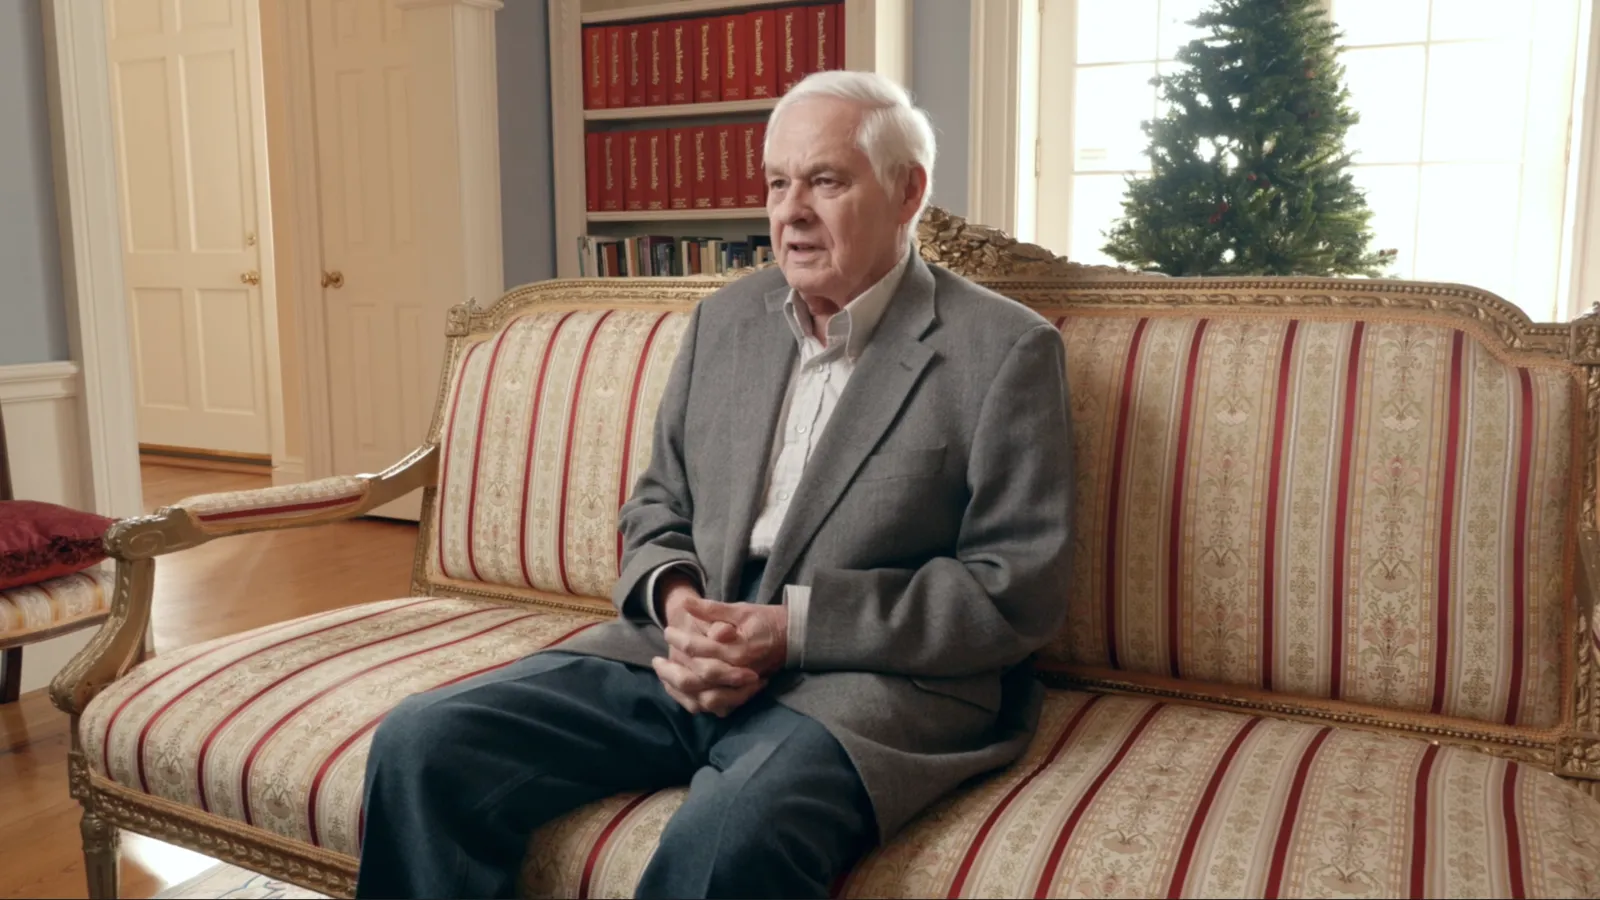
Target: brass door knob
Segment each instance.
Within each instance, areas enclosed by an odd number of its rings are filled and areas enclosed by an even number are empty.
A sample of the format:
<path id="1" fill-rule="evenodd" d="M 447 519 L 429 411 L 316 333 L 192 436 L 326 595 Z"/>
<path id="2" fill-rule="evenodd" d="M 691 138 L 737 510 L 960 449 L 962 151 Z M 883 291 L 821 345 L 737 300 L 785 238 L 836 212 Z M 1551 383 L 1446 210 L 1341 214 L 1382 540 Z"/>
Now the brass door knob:
<path id="1" fill-rule="evenodd" d="M 322 286 L 325 288 L 332 288 L 337 289 L 342 287 L 344 283 L 344 277 L 341 271 L 335 270 L 331 272 L 324 271 L 322 275 Z"/>
<path id="2" fill-rule="evenodd" d="M 260 281 L 260 275 L 258 271 L 253 270 L 240 275 L 241 282 L 248 285 L 259 285 Z"/>

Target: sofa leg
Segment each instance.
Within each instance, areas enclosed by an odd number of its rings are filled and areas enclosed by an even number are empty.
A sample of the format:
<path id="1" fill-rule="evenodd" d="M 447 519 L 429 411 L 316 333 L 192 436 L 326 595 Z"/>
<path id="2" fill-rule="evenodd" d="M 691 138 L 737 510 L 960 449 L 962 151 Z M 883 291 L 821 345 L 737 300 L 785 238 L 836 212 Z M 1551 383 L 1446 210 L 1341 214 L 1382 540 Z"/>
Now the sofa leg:
<path id="1" fill-rule="evenodd" d="M 80 825 L 82 835 L 87 879 L 88 895 L 91 900 L 113 900 L 119 896 L 120 833 L 117 827 L 89 810 L 85 810 Z"/>
<path id="2" fill-rule="evenodd" d="M 22 646 L 16 646 L 3 650 L 3 660 L 0 660 L 0 705 L 16 702 L 19 698 L 22 673 Z"/>

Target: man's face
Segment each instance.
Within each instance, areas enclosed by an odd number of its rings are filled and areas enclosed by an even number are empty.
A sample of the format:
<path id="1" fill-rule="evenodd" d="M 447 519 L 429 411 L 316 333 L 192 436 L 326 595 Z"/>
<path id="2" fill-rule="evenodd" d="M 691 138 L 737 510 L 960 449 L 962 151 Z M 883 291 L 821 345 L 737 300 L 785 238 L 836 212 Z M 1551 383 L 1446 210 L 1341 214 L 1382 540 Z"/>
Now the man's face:
<path id="1" fill-rule="evenodd" d="M 891 196 L 877 180 L 868 157 L 854 139 L 863 109 L 850 101 L 826 97 L 807 98 L 788 108 L 769 133 L 765 165 L 768 182 L 768 210 L 775 256 L 790 286 L 809 299 L 824 298 L 841 307 L 885 275 L 898 259 L 907 239 L 904 228 L 916 211 L 924 181 L 919 170 L 902 181 L 902 190 Z"/>

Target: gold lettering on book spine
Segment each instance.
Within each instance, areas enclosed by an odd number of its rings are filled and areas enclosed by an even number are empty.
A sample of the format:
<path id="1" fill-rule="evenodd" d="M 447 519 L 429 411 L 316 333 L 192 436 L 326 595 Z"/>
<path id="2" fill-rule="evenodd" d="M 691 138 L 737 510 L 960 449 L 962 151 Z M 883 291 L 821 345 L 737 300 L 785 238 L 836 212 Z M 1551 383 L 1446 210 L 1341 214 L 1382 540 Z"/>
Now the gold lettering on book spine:
<path id="1" fill-rule="evenodd" d="M 652 134 L 650 138 L 650 188 L 653 194 L 660 189 L 661 161 L 660 135 Z M 652 200 L 649 205 L 651 209 L 660 209 L 663 205 L 657 200 Z"/>
<path id="2" fill-rule="evenodd" d="M 826 20 L 826 11 L 819 9 L 817 15 L 816 53 L 815 58 L 820 67 L 827 57 Z"/>
<path id="3" fill-rule="evenodd" d="M 628 166 L 629 170 L 628 185 L 630 190 L 637 191 L 639 185 L 638 178 L 638 136 L 629 134 Z"/>
<path id="4" fill-rule="evenodd" d="M 679 25 L 674 27 L 674 57 L 675 61 L 674 74 L 674 87 L 681 87 L 686 81 L 687 68 L 685 64 L 684 38 L 685 34 L 685 26 Z"/>
<path id="5" fill-rule="evenodd" d="M 613 146 L 613 141 L 608 139 L 602 139 L 602 143 L 605 160 L 604 170 L 605 186 L 608 192 L 614 189 Z"/>
<path id="6" fill-rule="evenodd" d="M 712 27 L 709 23 L 701 24 L 700 48 L 699 77 L 702 82 L 710 81 L 710 50 L 711 42 L 710 38 Z"/>
<path id="7" fill-rule="evenodd" d="M 630 84 L 634 86 L 639 86 L 639 49 L 637 45 L 639 34 L 637 30 L 631 30 L 629 34 L 630 54 L 629 58 L 631 63 L 629 77 Z"/>
<path id="8" fill-rule="evenodd" d="M 651 77 L 650 82 L 652 86 L 659 86 L 661 82 L 661 51 L 658 32 L 653 31 L 651 38 Z"/>
<path id="9" fill-rule="evenodd" d="M 718 131 L 719 159 L 719 177 L 723 180 L 731 180 L 732 174 L 729 165 L 731 153 L 728 144 L 728 131 Z"/>
<path id="10" fill-rule="evenodd" d="M 763 58 L 764 54 L 764 31 L 763 26 L 765 19 L 757 16 L 753 19 L 754 31 L 754 58 L 753 62 L 755 75 L 759 77 L 764 76 Z"/>
<path id="11" fill-rule="evenodd" d="M 604 36 L 603 32 L 596 31 L 591 34 L 590 45 L 589 49 L 591 57 L 590 71 L 591 75 L 591 87 L 599 88 L 602 84 L 604 77 L 604 67 L 601 60 Z"/>
<path id="12" fill-rule="evenodd" d="M 736 21 L 730 21 L 725 24 L 726 39 L 725 58 L 725 77 L 732 80 L 735 76 L 735 66 L 736 60 L 735 41 Z"/>
<path id="13" fill-rule="evenodd" d="M 682 135 L 679 131 L 671 134 L 673 147 L 673 187 L 680 190 L 683 186 L 683 166 Z"/>
<path id="14" fill-rule="evenodd" d="M 791 12 L 785 12 L 785 18 L 784 39 L 785 59 L 783 71 L 787 75 L 792 75 L 796 70 L 794 55 L 795 14 Z"/>
<path id="15" fill-rule="evenodd" d="M 611 41 L 613 51 L 610 56 L 610 81 L 613 83 L 621 83 L 620 63 L 621 63 L 620 45 L 618 41 Z"/>

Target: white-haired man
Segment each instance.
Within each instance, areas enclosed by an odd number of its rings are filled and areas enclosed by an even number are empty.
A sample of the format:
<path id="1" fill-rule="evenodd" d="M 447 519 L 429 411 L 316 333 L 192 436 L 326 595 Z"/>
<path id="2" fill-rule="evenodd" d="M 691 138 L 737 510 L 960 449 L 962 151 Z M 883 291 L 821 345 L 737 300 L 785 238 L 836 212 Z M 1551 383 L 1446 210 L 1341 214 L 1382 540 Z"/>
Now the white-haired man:
<path id="1" fill-rule="evenodd" d="M 639 896 L 821 896 L 861 855 L 961 782 L 1016 759 L 1037 722 L 1038 690 L 1025 661 L 1062 626 L 1073 482 L 1062 345 L 1052 326 L 1027 309 L 916 258 L 910 232 L 928 200 L 935 147 L 929 122 L 897 85 L 871 74 L 830 72 L 810 76 L 781 100 L 770 117 L 766 153 L 770 226 L 779 266 L 739 280 L 701 302 L 694 313 L 660 407 L 649 464 L 620 515 L 625 544 L 615 620 L 491 676 L 406 700 L 377 731 L 369 761 L 365 840 L 357 892 L 364 896 L 512 896 L 529 835 L 543 822 L 612 794 L 688 784 L 688 798 L 668 823 L 638 887 Z"/>

